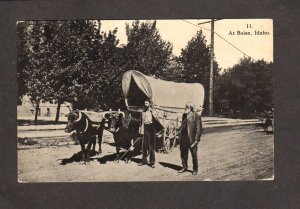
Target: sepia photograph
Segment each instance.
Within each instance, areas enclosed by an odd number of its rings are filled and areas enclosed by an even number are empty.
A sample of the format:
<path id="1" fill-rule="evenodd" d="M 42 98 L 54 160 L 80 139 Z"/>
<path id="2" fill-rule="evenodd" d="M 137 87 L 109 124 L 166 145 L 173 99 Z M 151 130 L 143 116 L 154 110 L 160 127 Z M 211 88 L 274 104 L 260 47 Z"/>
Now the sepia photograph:
<path id="1" fill-rule="evenodd" d="M 206 19 L 96 20 L 80 20 L 42 21 L 20 20 L 16 22 L 17 44 L 17 73 L 18 93 L 17 116 L 17 175 L 19 183 L 58 182 L 153 182 L 222 181 L 274 181 L 274 133 L 276 129 L 274 125 L 273 62 L 273 19 Z"/>

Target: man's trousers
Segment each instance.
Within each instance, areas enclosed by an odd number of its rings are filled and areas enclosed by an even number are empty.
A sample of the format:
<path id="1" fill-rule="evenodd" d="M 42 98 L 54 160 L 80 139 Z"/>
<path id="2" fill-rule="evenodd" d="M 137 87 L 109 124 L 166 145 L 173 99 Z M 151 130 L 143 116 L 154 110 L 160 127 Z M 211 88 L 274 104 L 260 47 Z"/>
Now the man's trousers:
<path id="1" fill-rule="evenodd" d="M 155 150 L 156 132 L 154 126 L 151 124 L 145 124 L 144 127 L 144 132 L 142 148 L 142 163 L 147 163 L 147 151 L 149 152 L 150 158 L 150 165 L 154 165 L 155 163 Z"/>
<path id="2" fill-rule="evenodd" d="M 193 166 L 193 171 L 197 171 L 198 173 L 198 165 L 197 150 L 198 150 L 197 146 L 195 146 L 192 148 L 190 148 L 190 141 L 188 137 L 189 136 L 184 136 L 181 138 L 180 145 L 181 157 L 183 168 L 188 168 L 188 153 L 190 149 L 190 151 L 192 156 Z"/>

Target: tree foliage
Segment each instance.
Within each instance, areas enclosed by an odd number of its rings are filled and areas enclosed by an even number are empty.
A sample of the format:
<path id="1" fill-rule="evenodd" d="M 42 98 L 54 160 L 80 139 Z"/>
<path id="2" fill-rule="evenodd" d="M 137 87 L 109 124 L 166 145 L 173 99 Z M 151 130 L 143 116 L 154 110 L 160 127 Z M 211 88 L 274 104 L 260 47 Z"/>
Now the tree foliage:
<path id="1" fill-rule="evenodd" d="M 101 21 L 92 21 L 80 20 L 78 21 L 33 21 L 21 22 L 17 23 L 18 47 L 18 94 L 19 98 L 25 94 L 29 95 L 36 109 L 41 101 L 57 102 L 58 106 L 58 114 L 60 105 L 64 102 L 71 102 L 75 109 L 99 107 L 103 110 L 125 108 L 124 100 L 121 85 L 122 74 L 128 70 L 136 70 L 149 75 L 154 75 L 159 78 L 179 82 L 200 83 L 204 86 L 206 94 L 204 107 L 207 111 L 208 102 L 211 49 L 207 44 L 201 30 L 191 39 L 178 57 L 173 56 L 171 43 L 162 39 L 156 26 L 156 21 L 152 22 L 147 21 L 143 22 L 135 21 L 126 25 L 127 45 L 118 46 L 119 42 L 117 38 L 117 28 L 109 32 L 101 31 Z M 249 59 L 243 59 L 220 75 L 218 64 L 214 61 L 214 104 L 216 112 L 227 111 L 260 112 L 273 107 L 272 82 L 272 64 L 261 60 L 254 62 Z"/>
<path id="2" fill-rule="evenodd" d="M 179 60 L 178 57 L 174 56 L 173 56 L 170 61 L 167 67 L 163 69 L 162 70 L 159 75 L 159 79 L 160 78 L 164 80 L 179 82 L 183 82 L 184 81 L 183 76 L 185 72 L 184 73 L 184 68 L 182 64 Z"/>
<path id="3" fill-rule="evenodd" d="M 19 86 L 21 90 L 20 95 L 27 93 L 32 100 L 54 101 L 58 103 L 58 107 L 63 102 L 71 102 L 80 108 L 85 108 L 98 105 L 104 102 L 105 97 L 104 88 L 113 80 L 111 75 L 117 74 L 120 67 L 119 57 L 117 51 L 118 40 L 115 35 L 117 30 L 106 32 L 99 31 L 101 26 L 100 22 L 90 21 L 31 21 L 19 24 L 19 49 L 18 72 Z"/>
<path id="4" fill-rule="evenodd" d="M 25 70 L 29 60 L 28 57 L 29 50 L 27 46 L 27 37 L 28 39 L 27 32 L 27 22 L 19 22 L 17 29 L 17 46 L 18 54 L 17 69 L 18 95 L 18 104 L 21 102 L 22 96 L 26 94 L 28 90 L 25 80 L 27 79 L 27 75 Z"/>
<path id="5" fill-rule="evenodd" d="M 162 40 L 162 39 L 156 26 L 156 21 L 152 22 L 141 22 L 137 20 L 130 25 L 126 23 L 127 44 L 124 49 L 125 49 L 125 58 L 127 61 L 127 68 L 131 70 L 135 70 L 139 71 L 148 75 L 154 75 L 159 76 L 162 70 L 167 68 L 172 54 L 172 46 L 170 42 Z"/>
<path id="6" fill-rule="evenodd" d="M 99 106 L 103 109 L 116 108 L 124 107 L 121 85 L 121 79 L 124 72 L 129 69 L 135 69 L 147 74 L 153 74 L 162 70 L 168 64 L 172 50 L 171 44 L 162 40 L 156 27 L 156 22 L 153 23 L 147 22 L 141 24 L 137 21 L 133 22 L 132 27 L 127 24 L 126 28 L 128 39 L 128 44 L 124 47 L 118 47 L 119 40 L 116 37 L 117 29 L 107 32 L 101 31 L 101 21 L 30 21 L 18 23 L 18 45 L 19 51 L 18 70 L 19 96 L 28 94 L 32 100 L 56 102 L 60 104 L 67 101 L 73 103 L 75 108 L 81 109 Z"/>
<path id="7" fill-rule="evenodd" d="M 188 43 L 186 47 L 182 49 L 181 54 L 178 59 L 181 64 L 183 68 L 178 74 L 178 77 L 184 82 L 192 83 L 194 82 L 203 84 L 206 94 L 204 103 L 204 107 L 208 107 L 208 100 L 210 76 L 210 62 L 211 56 L 210 47 L 206 43 L 205 37 L 203 35 L 201 29 Z M 217 62 L 214 61 L 214 79 L 216 79 L 219 75 L 220 70 L 218 66 Z M 206 112 L 208 108 L 205 108 Z"/>
<path id="8" fill-rule="evenodd" d="M 35 113 L 35 124 L 37 124 L 37 119 L 39 106 L 39 102 L 47 100 L 46 95 L 51 91 L 48 85 L 47 70 L 41 58 L 43 57 L 45 52 L 43 49 L 44 42 L 41 38 L 43 31 L 42 33 L 41 27 L 42 23 L 38 22 L 29 22 L 25 23 L 21 23 L 17 31 L 19 39 L 18 44 L 18 70 L 19 98 L 25 93 L 29 96 L 36 110 Z"/>
<path id="9" fill-rule="evenodd" d="M 260 113 L 266 110 L 270 110 L 273 106 L 273 69 L 272 71 L 273 63 L 268 63 L 263 60 L 253 61 L 249 58 L 244 58 L 239 61 L 239 63 L 228 69 L 222 75 L 219 80 L 218 85 L 219 85 L 217 95 L 217 112 L 226 111 L 237 111 L 243 114 L 249 114 Z"/>

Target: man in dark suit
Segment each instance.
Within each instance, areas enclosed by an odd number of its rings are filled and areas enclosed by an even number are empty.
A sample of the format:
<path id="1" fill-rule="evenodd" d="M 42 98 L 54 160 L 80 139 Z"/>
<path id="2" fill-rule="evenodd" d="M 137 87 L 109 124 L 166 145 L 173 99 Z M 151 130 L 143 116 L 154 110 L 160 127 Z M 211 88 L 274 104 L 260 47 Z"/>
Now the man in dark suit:
<path id="1" fill-rule="evenodd" d="M 197 146 L 200 141 L 200 139 L 202 131 L 202 126 L 201 117 L 198 113 L 194 112 L 194 106 L 192 103 L 188 102 L 187 101 L 185 111 L 182 117 L 182 123 L 180 131 L 180 144 L 181 158 L 183 167 L 182 170 L 178 171 L 178 173 L 182 173 L 187 171 L 188 165 L 187 163 L 188 159 L 188 153 L 190 149 L 190 151 L 192 156 L 193 166 L 193 175 L 196 175 L 198 172 L 198 163 L 197 152 L 198 148 Z"/>

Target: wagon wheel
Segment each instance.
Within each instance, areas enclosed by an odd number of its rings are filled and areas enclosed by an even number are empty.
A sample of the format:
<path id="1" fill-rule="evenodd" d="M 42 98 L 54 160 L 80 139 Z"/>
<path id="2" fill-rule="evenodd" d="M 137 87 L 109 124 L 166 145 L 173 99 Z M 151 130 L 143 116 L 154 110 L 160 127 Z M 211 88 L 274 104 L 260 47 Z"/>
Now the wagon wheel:
<path id="1" fill-rule="evenodd" d="M 171 123 L 168 123 L 164 130 L 163 141 L 163 145 L 166 152 L 171 152 L 174 147 L 176 143 L 177 135 L 177 131 L 176 126 L 173 122 L 169 122 Z"/>

